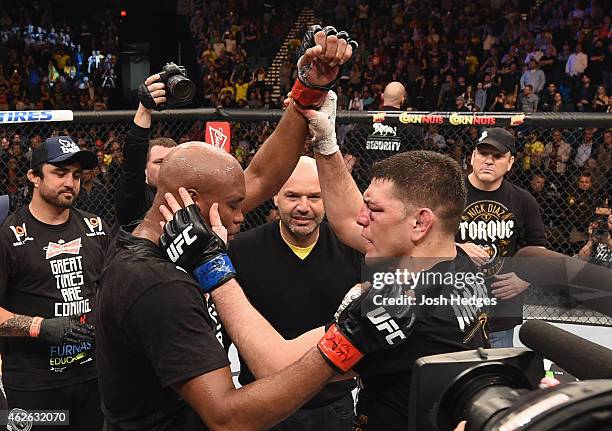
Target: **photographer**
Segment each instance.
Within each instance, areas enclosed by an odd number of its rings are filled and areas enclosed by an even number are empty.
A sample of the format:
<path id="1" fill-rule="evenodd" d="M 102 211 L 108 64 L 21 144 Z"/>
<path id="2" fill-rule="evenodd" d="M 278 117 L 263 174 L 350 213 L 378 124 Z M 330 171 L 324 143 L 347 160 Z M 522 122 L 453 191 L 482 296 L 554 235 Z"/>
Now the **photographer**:
<path id="1" fill-rule="evenodd" d="M 588 228 L 589 238 L 586 244 L 582 247 L 577 256 L 582 260 L 602 266 L 612 268 L 612 239 L 611 235 L 612 227 L 612 216 L 609 209 L 607 211 L 607 218 L 604 217 L 591 223 Z"/>
<path id="2" fill-rule="evenodd" d="M 140 219 L 150 207 L 156 190 L 159 167 L 167 154 L 177 143 L 169 138 L 157 138 L 150 141 L 151 114 L 152 110 L 147 108 L 140 103 L 124 144 L 123 153 L 124 161 L 115 196 L 116 214 L 118 222 L 123 225 Z M 155 74 L 145 79 L 145 84 L 156 105 L 166 102 L 164 84 L 159 81 L 161 75 Z"/>

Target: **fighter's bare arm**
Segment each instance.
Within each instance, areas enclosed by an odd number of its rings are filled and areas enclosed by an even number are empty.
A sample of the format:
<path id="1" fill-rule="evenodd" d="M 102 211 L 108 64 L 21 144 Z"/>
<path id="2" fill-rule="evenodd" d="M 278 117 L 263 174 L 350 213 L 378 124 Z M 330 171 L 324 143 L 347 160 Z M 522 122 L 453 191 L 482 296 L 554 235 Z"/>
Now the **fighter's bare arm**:
<path id="1" fill-rule="evenodd" d="M 316 348 L 312 348 L 296 362 L 277 374 L 258 380 L 237 390 L 233 384 L 230 368 L 226 367 L 204 374 L 175 386 L 175 390 L 187 401 L 204 420 L 210 429 L 219 430 L 254 430 L 267 429 L 286 418 L 320 390 L 336 374 L 323 358 Z M 268 352 L 266 357 L 273 357 L 277 352 Z"/>
<path id="2" fill-rule="evenodd" d="M 252 372 L 258 379 L 269 376 L 287 367 L 296 361 L 315 346 L 325 333 L 325 328 L 322 326 L 311 330 L 294 339 L 288 340 L 284 339 L 256 309 L 249 302 L 238 283 L 234 279 L 212 292 L 212 298 L 226 330 Z M 345 374 L 335 376 L 334 380 L 344 380 L 352 378 L 356 375 L 350 372 Z"/>
<path id="3" fill-rule="evenodd" d="M 253 209 L 274 195 L 288 179 L 296 166 L 308 135 L 308 123 L 297 110 L 293 101 L 288 107 L 275 130 L 257 152 L 245 172 L 246 196 L 243 206 L 243 212 L 247 212 Z M 349 61 L 352 55 L 352 48 L 345 39 L 339 38 L 334 34 L 326 35 L 325 31 L 318 31 L 314 36 L 314 46 L 307 49 L 298 61 L 298 66 L 312 65 L 308 74 L 308 82 L 313 85 L 324 86 L 334 81 L 339 71 L 339 66 Z"/>
<path id="4" fill-rule="evenodd" d="M 315 151 L 315 156 L 321 188 L 322 195 L 328 220 L 334 231 L 341 241 L 351 247 L 363 253 L 365 252 L 366 240 L 361 235 L 362 229 L 356 221 L 363 203 L 363 198 L 354 180 L 347 169 L 340 150 L 330 155 L 324 155 Z"/>

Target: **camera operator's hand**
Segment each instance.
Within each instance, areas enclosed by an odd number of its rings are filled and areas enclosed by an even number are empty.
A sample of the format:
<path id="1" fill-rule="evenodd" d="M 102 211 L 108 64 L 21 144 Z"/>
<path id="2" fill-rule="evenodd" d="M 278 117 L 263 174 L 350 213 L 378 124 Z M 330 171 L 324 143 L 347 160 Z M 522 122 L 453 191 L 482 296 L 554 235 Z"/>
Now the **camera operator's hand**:
<path id="1" fill-rule="evenodd" d="M 298 70 L 298 77 L 291 91 L 293 100 L 303 108 L 317 109 L 324 103 L 327 92 L 339 73 L 339 66 L 345 63 L 351 58 L 354 49 L 358 47 L 357 41 L 351 40 L 346 31 L 337 31 L 334 27 L 328 26 L 324 28 L 316 25 L 309 28 L 304 35 L 297 66 Z"/>
<path id="2" fill-rule="evenodd" d="M 494 276 L 498 280 L 491 284 L 491 291 L 498 299 L 505 300 L 512 298 L 520 294 L 530 286 L 529 283 L 519 278 L 514 272 Z"/>
<path id="3" fill-rule="evenodd" d="M 461 421 L 453 431 L 465 431 L 466 421 Z"/>
<path id="4" fill-rule="evenodd" d="M 40 326 L 37 334 L 30 334 L 46 341 L 51 345 L 74 344 L 79 344 L 83 342 L 93 343 L 95 336 L 94 327 L 86 323 L 82 323 L 80 317 L 76 316 L 61 317 L 42 319 L 39 324 Z"/>
<path id="5" fill-rule="evenodd" d="M 150 112 L 152 110 L 157 109 L 157 106 L 166 102 L 165 84 L 161 82 L 156 82 L 160 80 L 159 74 L 156 74 L 148 77 L 145 81 L 138 89 L 138 96 L 141 106 Z"/>

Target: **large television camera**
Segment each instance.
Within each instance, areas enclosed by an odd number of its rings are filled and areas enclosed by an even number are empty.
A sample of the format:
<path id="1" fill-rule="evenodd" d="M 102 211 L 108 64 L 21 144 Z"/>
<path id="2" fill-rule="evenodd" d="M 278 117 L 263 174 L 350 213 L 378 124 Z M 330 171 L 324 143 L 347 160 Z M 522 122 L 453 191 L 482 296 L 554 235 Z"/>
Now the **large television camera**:
<path id="1" fill-rule="evenodd" d="M 488 349 L 437 355 L 420 358 L 415 364 L 412 377 L 410 400 L 410 431 L 451 431 L 462 420 L 467 420 L 466 431 L 509 431 L 518 430 L 541 431 L 548 430 L 565 431 L 612 430 L 612 351 L 541 321 L 528 321 L 521 328 L 521 341 L 532 348 Z M 544 376 L 543 357 L 548 358 L 578 378 L 592 379 L 596 377 L 601 379 L 569 382 L 549 389 L 539 389 L 539 381 Z"/>

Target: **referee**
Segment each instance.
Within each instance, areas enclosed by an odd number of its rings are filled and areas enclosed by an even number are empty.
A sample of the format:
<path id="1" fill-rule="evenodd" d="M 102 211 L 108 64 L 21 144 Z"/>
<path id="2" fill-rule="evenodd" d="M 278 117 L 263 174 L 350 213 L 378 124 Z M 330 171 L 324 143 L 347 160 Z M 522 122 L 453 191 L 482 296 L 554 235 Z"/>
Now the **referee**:
<path id="1" fill-rule="evenodd" d="M 32 153 L 31 167 L 27 175 L 33 190 L 31 202 L 7 218 L 0 230 L 0 283 L 0 335 L 2 339 L 3 380 L 9 407 L 26 410 L 69 410 L 69 430 L 101 430 L 102 424 L 94 351 L 93 312 L 95 308 L 96 288 L 109 240 L 109 230 L 99 216 L 81 211 L 71 207 L 80 190 L 80 176 L 83 169 L 93 169 L 98 163 L 94 153 L 80 150 L 69 136 L 50 137 Z"/>

